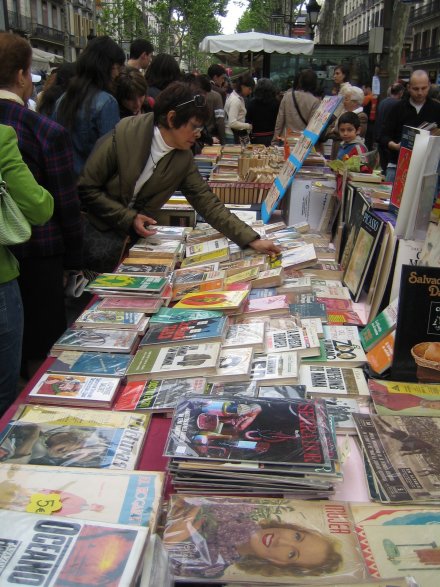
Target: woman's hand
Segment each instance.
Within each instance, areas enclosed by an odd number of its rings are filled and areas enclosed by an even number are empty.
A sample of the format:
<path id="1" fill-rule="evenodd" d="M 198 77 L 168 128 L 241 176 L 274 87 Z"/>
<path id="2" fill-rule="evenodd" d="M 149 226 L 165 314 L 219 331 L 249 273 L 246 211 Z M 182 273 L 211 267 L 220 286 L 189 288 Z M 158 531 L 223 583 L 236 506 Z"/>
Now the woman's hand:
<path id="1" fill-rule="evenodd" d="M 155 234 L 156 231 L 149 228 L 150 225 L 155 225 L 156 221 L 148 216 L 141 214 L 137 214 L 133 222 L 133 227 L 136 233 L 141 237 L 147 237 Z"/>
<path id="2" fill-rule="evenodd" d="M 257 239 L 251 242 L 247 245 L 252 248 L 256 251 L 260 253 L 267 254 L 273 257 L 281 253 L 281 248 L 272 241 L 268 239 Z"/>

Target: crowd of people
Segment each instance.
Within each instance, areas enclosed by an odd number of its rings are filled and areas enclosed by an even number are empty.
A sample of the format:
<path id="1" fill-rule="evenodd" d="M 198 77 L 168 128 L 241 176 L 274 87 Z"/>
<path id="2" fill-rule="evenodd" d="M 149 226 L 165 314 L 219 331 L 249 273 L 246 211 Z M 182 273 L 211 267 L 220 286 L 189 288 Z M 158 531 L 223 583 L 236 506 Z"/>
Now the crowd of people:
<path id="1" fill-rule="evenodd" d="M 206 220 L 240 246 L 250 246 L 262 253 L 277 254 L 280 250 L 229 212 L 200 177 L 191 154 L 204 144 L 252 142 L 266 145 L 279 144 L 291 133 L 303 131 L 320 103 L 317 74 L 309 68 L 299 72 L 291 88 L 282 97 L 270 79 L 255 80 L 248 72 L 230 81 L 223 65 L 212 64 L 205 75 L 183 74 L 174 57 L 164 53 L 154 54 L 153 44 L 141 38 L 132 42 L 128 61 L 122 49 L 108 35 L 92 39 L 74 64 L 66 63 L 51 72 L 36 100 L 36 112 L 27 106 L 33 92 L 31 68 L 33 50 L 27 40 L 15 34 L 0 33 L 0 170 L 14 198 L 33 227 L 30 241 L 8 248 L 0 245 L 0 416 L 15 399 L 20 372 L 26 381 L 44 359 L 53 344 L 66 328 L 64 287 L 67 273 L 103 269 L 95 264 L 89 252 L 104 235 L 112 242 L 152 235 L 162 206 L 173 192 L 180 189 Z M 414 71 L 406 89 L 398 82 L 389 88 L 389 96 L 378 104 L 369 87 L 360 88 L 350 82 L 349 69 L 342 64 L 334 69 L 334 93 L 342 95 L 343 112 L 320 140 L 333 139 L 332 158 L 346 158 L 377 146 L 381 166 L 389 180 L 395 171 L 403 125 L 416 126 L 424 121 L 440 124 L 440 103 L 429 96 L 430 84 L 426 71 Z"/>

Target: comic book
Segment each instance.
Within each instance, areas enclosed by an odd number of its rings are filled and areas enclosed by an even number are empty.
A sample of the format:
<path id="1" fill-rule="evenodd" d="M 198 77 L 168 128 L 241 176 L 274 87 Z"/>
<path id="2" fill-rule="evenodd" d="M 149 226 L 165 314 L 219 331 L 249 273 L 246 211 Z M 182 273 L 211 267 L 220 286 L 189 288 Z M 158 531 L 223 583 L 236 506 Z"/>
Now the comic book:
<path id="1" fill-rule="evenodd" d="M 123 377 L 132 359 L 132 355 L 94 352 L 62 351 L 59 355 L 50 365 L 47 370 L 50 373 L 57 373 L 76 374 L 93 376 L 93 375 L 110 377 Z"/>
<path id="2" fill-rule="evenodd" d="M 81 518 L 101 522 L 146 526 L 155 531 L 161 503 L 161 497 L 165 473 L 152 471 L 124 471 L 83 468 L 49 467 L 41 465 L 13 464 L 1 463 L 0 468 L 0 509 L 33 512 L 53 514 L 71 518 Z"/>
<path id="3" fill-rule="evenodd" d="M 27 398 L 30 403 L 45 403 L 70 406 L 99 407 L 105 407 L 110 408 L 113 402 L 120 382 L 119 378 L 94 377 L 78 375 L 65 374 L 45 373 L 30 391 Z"/>
<path id="4" fill-rule="evenodd" d="M 146 414 L 115 412 L 107 410 L 33 405 L 23 405 L 17 411 L 13 418 L 0 434 L 0 462 L 38 464 L 53 466 L 105 468 L 133 470 L 137 464 L 151 417 Z"/>
<path id="5" fill-rule="evenodd" d="M 313 467 L 330 461 L 324 427 L 318 425 L 318 410 L 315 401 L 302 399 L 271 399 L 236 397 L 232 399 L 227 397 L 213 398 L 203 396 L 195 397 L 185 398 L 176 406 L 164 454 L 176 458 L 207 459 L 230 461 L 251 461 L 291 465 L 300 464 L 306 467 Z"/>
<path id="6" fill-rule="evenodd" d="M 1 585 L 6 586 L 27 585 L 43 585 L 47 587 L 68 587 L 98 585 L 127 586 L 135 584 L 141 572 L 143 554 L 145 550 L 149 532 L 147 528 L 132 526 L 65 518 L 49 515 L 40 515 L 4 510 L 0 510 L 0 541 L 2 545 Z"/>
<path id="7" fill-rule="evenodd" d="M 177 580 L 206 583 L 248 583 L 252 585 L 272 583 L 283 585 L 327 584 L 331 581 L 354 581 L 368 577 L 348 505 L 341 502 L 312 502 L 286 499 L 183 496 L 172 495 L 164 533 L 164 545 L 167 550 Z"/>
<path id="8" fill-rule="evenodd" d="M 180 398 L 189 394 L 201 395 L 207 391 L 206 379 L 203 377 L 195 378 L 160 380 L 134 381 L 130 381 L 123 386 L 119 395 L 113 407 L 114 410 L 164 412 L 172 412 Z"/>

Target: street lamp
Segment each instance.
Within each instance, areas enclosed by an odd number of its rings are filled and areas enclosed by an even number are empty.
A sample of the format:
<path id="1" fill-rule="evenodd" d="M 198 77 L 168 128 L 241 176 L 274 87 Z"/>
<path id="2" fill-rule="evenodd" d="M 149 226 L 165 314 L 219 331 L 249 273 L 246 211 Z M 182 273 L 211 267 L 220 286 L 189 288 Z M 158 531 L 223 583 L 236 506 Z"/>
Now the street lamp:
<path id="1" fill-rule="evenodd" d="M 311 33 L 311 39 L 314 40 L 314 34 L 315 28 L 317 24 L 320 11 L 321 7 L 316 0 L 309 0 L 309 1 L 306 7 L 307 17 L 307 23 L 310 29 Z"/>

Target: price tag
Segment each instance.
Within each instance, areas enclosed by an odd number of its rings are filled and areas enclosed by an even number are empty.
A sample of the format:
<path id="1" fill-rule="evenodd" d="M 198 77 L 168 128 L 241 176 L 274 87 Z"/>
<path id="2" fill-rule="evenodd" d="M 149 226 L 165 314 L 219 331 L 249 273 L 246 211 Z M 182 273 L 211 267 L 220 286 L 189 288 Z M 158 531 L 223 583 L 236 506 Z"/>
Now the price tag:
<path id="1" fill-rule="evenodd" d="M 29 504 L 26 507 L 26 512 L 32 513 L 45 514 L 51 514 L 60 510 L 61 510 L 62 506 L 60 495 L 56 493 L 45 494 L 41 493 L 36 493 L 31 495 Z"/>

